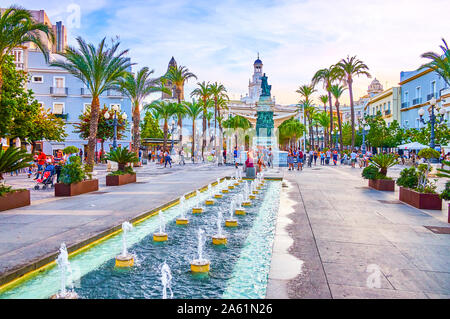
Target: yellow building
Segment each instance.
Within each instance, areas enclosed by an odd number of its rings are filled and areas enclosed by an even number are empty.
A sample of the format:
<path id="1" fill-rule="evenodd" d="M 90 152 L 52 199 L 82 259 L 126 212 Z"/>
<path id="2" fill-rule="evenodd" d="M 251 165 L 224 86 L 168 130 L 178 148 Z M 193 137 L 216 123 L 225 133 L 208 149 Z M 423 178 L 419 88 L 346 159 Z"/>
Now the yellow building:
<path id="1" fill-rule="evenodd" d="M 388 126 L 395 120 L 399 123 L 401 123 L 400 113 L 401 107 L 401 102 L 400 87 L 392 87 L 372 97 L 367 104 L 364 110 L 366 115 L 372 116 L 377 115 L 379 112 Z"/>

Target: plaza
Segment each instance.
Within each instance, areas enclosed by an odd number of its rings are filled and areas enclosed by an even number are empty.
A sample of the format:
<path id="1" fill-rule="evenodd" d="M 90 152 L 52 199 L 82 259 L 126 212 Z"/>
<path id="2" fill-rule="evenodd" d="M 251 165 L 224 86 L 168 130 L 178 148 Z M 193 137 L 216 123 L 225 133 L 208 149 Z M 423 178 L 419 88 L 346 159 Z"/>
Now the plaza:
<path id="1" fill-rule="evenodd" d="M 161 19 L 149 22 L 154 13 L 145 3 L 112 7 L 106 14 L 104 3 L 93 8 L 72 3 L 62 12 L 63 0 L 57 13 L 45 2 L 39 11 L 12 5 L 0 9 L 0 299 L 132 299 L 261 300 L 264 306 L 283 299 L 450 299 L 450 50 L 444 36 L 440 43 L 420 34 L 422 45 L 403 53 L 390 52 L 391 62 L 376 53 L 376 41 L 368 46 L 353 38 L 347 44 L 337 35 L 358 32 L 357 28 L 336 25 L 336 29 L 307 30 L 287 13 L 319 12 L 308 8 L 319 4 L 285 2 L 253 9 L 259 20 L 276 7 L 280 25 L 246 28 L 242 21 L 230 20 L 230 12 L 221 13 L 241 29 L 216 29 L 222 17 L 211 7 L 186 2 L 170 5 L 172 14 L 184 12 L 177 24 Z M 218 39 L 199 40 L 201 31 L 214 29 Z M 160 37 L 159 25 L 178 40 Z M 169 18 L 167 10 L 154 3 L 161 17 Z M 378 29 L 383 27 L 366 20 L 369 30 Z M 195 17 L 201 8 L 207 21 Z M 122 24 L 123 13 L 131 23 Z M 395 40 L 397 52 L 403 47 Z M 297 35 L 288 30 L 302 29 Z"/>

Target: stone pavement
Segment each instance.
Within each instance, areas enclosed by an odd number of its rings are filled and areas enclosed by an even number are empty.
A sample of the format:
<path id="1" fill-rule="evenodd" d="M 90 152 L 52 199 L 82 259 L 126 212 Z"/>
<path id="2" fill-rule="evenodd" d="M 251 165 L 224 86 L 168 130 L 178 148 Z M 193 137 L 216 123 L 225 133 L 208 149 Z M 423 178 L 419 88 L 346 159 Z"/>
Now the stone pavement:
<path id="1" fill-rule="evenodd" d="M 172 169 L 155 168 L 137 169 L 137 183 L 114 187 L 100 187 L 99 191 L 69 198 L 57 198 L 53 196 L 33 201 L 31 206 L 8 211 L 0 213 L 0 277 L 4 275 L 57 252 L 61 243 L 65 242 L 67 246 L 81 242 L 111 228 L 173 200 L 188 192 L 215 181 L 220 177 L 234 174 L 234 167 L 208 164 L 187 165 L 182 168 L 174 164 Z M 105 184 L 104 178 L 100 178 L 100 186 Z"/>
<path id="2" fill-rule="evenodd" d="M 281 225 L 277 225 L 277 236 L 280 226 L 289 234 L 275 239 L 272 265 L 267 292 L 267 298 L 287 297 L 292 298 L 450 298 L 450 234 L 434 234 L 424 226 L 450 227 L 446 220 L 446 207 L 442 212 L 417 209 L 398 201 L 398 193 L 382 192 L 369 189 L 366 181 L 360 177 L 360 169 L 353 169 L 347 166 L 329 167 L 319 166 L 307 169 L 302 172 L 285 170 L 285 194 L 291 200 L 288 204 L 290 213 L 285 213 Z M 290 274 L 301 273 L 294 278 L 290 276 L 281 276 L 284 261 L 274 258 L 283 258 L 298 268 Z M 279 254 L 284 248 L 291 256 Z M 286 204 L 282 200 L 282 209 Z M 395 168 L 391 175 L 396 175 Z"/>

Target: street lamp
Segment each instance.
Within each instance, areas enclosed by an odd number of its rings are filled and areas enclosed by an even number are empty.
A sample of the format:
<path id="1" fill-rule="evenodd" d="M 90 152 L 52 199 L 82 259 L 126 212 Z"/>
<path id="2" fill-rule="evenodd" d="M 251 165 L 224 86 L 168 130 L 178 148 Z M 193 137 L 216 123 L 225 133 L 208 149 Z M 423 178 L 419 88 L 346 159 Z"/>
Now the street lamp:
<path id="1" fill-rule="evenodd" d="M 370 129 L 370 126 L 364 121 L 360 124 L 362 124 L 362 134 L 363 136 L 362 147 L 361 147 L 363 155 L 364 154 L 366 154 L 366 139 L 365 141 L 366 135 Z"/>
<path id="2" fill-rule="evenodd" d="M 423 118 L 425 111 L 422 107 L 418 112 L 419 117 L 420 115 L 420 120 L 423 124 L 427 124 L 430 123 L 431 125 L 430 148 L 435 149 L 435 124 L 439 124 L 439 123 L 443 122 L 443 117 L 445 113 L 445 112 L 444 108 L 441 108 L 439 114 L 440 118 L 437 118 L 434 112 L 434 109 L 437 103 L 436 98 L 433 97 L 429 102 L 430 106 L 431 106 L 430 119 L 426 122 Z M 431 159 L 434 161 L 437 159 Z"/>
<path id="3" fill-rule="evenodd" d="M 114 151 L 117 147 L 117 127 L 119 123 L 118 119 L 118 115 L 120 115 L 120 111 L 118 105 L 114 105 L 110 108 L 113 112 L 113 116 L 112 120 L 109 120 L 110 116 L 109 112 L 106 112 L 104 115 L 105 120 L 108 125 L 113 126 L 114 130 L 113 143 L 113 149 Z M 127 117 L 127 113 L 123 113 L 122 116 L 123 121 L 126 121 Z"/>
<path id="4" fill-rule="evenodd" d="M 170 152 L 173 156 L 174 148 L 174 133 L 180 128 L 175 126 L 175 121 L 172 119 L 170 131 L 170 133 L 172 137 L 171 152 Z"/>

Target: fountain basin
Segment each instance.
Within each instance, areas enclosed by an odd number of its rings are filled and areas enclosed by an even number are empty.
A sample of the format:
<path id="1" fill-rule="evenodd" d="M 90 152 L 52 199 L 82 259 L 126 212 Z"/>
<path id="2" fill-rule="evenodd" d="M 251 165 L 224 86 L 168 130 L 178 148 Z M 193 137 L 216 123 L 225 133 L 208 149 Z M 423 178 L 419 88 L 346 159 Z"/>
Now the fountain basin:
<path id="1" fill-rule="evenodd" d="M 255 190 L 251 192 L 255 195 L 260 193 L 259 192 L 258 190 L 257 190 Z"/>
<path id="2" fill-rule="evenodd" d="M 235 189 L 235 186 L 231 185 L 230 186 L 229 184 L 228 189 L 231 190 Z"/>
<path id="3" fill-rule="evenodd" d="M 205 201 L 205 205 L 214 205 L 214 200 L 210 199 Z"/>
<path id="4" fill-rule="evenodd" d="M 208 260 L 204 260 L 195 260 L 191 262 L 191 271 L 194 273 L 208 273 L 210 270 L 210 263 Z"/>
<path id="5" fill-rule="evenodd" d="M 243 209 L 236 209 L 235 211 L 235 215 L 246 215 L 246 211 Z"/>
<path id="6" fill-rule="evenodd" d="M 181 218 L 177 218 L 176 220 L 176 224 L 179 225 L 187 225 L 189 224 L 189 220 L 187 219 Z"/>
<path id="7" fill-rule="evenodd" d="M 117 256 L 115 260 L 115 266 L 118 267 L 132 267 L 134 264 L 134 256 L 130 254 L 129 254 L 125 256 L 121 255 Z"/>
<path id="8" fill-rule="evenodd" d="M 156 242 L 164 242 L 168 240 L 168 234 L 166 233 L 154 233 L 153 236 L 153 240 Z"/>
<path id="9" fill-rule="evenodd" d="M 238 182 L 236 182 L 235 181 L 234 186 L 239 186 L 240 184 L 239 180 Z"/>
<path id="10" fill-rule="evenodd" d="M 192 213 L 194 214 L 198 214 L 203 213 L 203 208 L 201 207 L 196 207 L 192 208 Z M 214 204 L 214 201 L 212 201 L 212 204 L 205 203 L 208 205 L 210 205 Z"/>
<path id="11" fill-rule="evenodd" d="M 228 227 L 237 227 L 238 225 L 238 221 L 236 220 L 226 220 L 225 222 L 225 226 Z"/>
<path id="12" fill-rule="evenodd" d="M 222 199 L 223 197 L 223 195 L 221 194 L 216 194 L 214 197 L 217 199 Z"/>
<path id="13" fill-rule="evenodd" d="M 50 299 L 79 299 L 79 297 L 77 293 L 73 291 L 69 291 L 71 292 L 67 292 L 63 295 L 59 294 L 60 293 L 51 296 Z"/>
<path id="14" fill-rule="evenodd" d="M 252 205 L 253 204 L 249 201 L 244 201 L 243 203 L 242 201 L 242 206 L 247 206 L 247 207 Z"/>
<path id="15" fill-rule="evenodd" d="M 220 192 L 225 193 L 229 193 L 229 190 L 228 189 L 224 189 Z"/>
<path id="16" fill-rule="evenodd" d="M 248 197 L 252 200 L 255 200 L 256 198 L 256 196 L 255 195 L 251 195 Z"/>
<path id="17" fill-rule="evenodd" d="M 213 236 L 212 239 L 213 244 L 216 245 L 223 245 L 227 244 L 227 237 L 221 236 Z"/>

